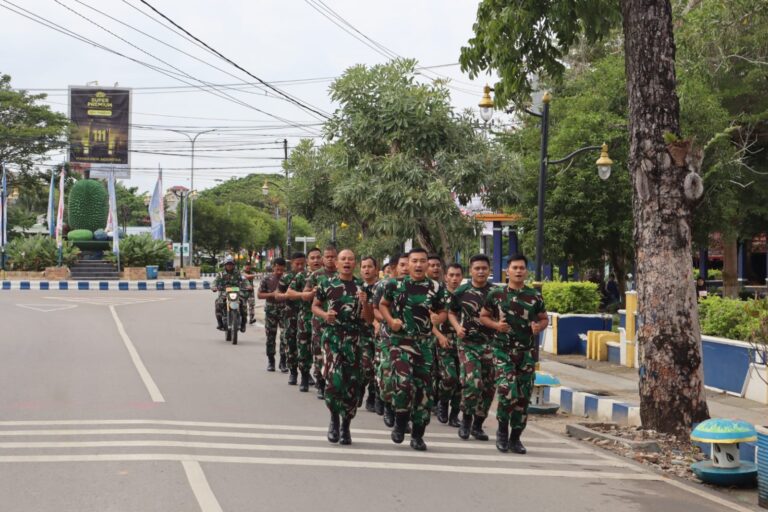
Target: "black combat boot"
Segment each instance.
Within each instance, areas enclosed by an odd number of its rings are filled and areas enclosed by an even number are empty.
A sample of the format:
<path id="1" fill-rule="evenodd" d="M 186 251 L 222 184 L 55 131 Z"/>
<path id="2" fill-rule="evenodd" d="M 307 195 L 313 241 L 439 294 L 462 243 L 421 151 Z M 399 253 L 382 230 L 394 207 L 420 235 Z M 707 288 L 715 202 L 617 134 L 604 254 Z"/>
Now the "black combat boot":
<path id="1" fill-rule="evenodd" d="M 297 384 L 298 376 L 298 372 L 296 369 L 292 369 L 291 368 L 289 377 L 288 382 L 289 385 L 295 385 Z"/>
<path id="2" fill-rule="evenodd" d="M 311 374 L 308 373 L 308 385 L 312 387 L 314 387 L 316 384 L 315 380 L 312 378 Z"/>
<path id="3" fill-rule="evenodd" d="M 470 437 L 470 431 L 472 427 L 473 418 L 472 415 L 465 412 L 462 418 L 461 424 L 458 431 L 458 435 L 461 439 L 466 440 Z"/>
<path id="4" fill-rule="evenodd" d="M 366 411 L 370 412 L 374 412 L 377 399 L 378 399 L 378 394 L 375 386 L 369 385 L 368 390 L 368 395 L 365 403 L 365 407 Z"/>
<path id="5" fill-rule="evenodd" d="M 522 430 L 518 429 L 513 429 L 511 432 L 511 437 L 509 445 L 510 450 L 515 453 L 520 454 L 526 454 L 527 452 L 526 448 L 523 445 L 520 440 Z"/>
<path id="6" fill-rule="evenodd" d="M 496 446 L 499 451 L 505 453 L 509 451 L 509 422 L 500 420 L 498 422 L 498 429 L 496 433 Z"/>
<path id="7" fill-rule="evenodd" d="M 351 438 L 350 428 L 351 420 L 350 418 L 344 418 L 341 423 L 341 428 L 340 433 L 339 444 L 344 445 L 350 445 L 352 441 Z"/>
<path id="8" fill-rule="evenodd" d="M 267 371 L 271 372 L 275 372 L 275 356 L 273 355 L 268 355 L 268 362 Z"/>
<path id="9" fill-rule="evenodd" d="M 461 426 L 461 423 L 459 419 L 459 415 L 460 411 L 459 407 L 451 407 L 451 409 L 448 420 L 448 425 L 452 427 L 457 428 Z"/>
<path id="10" fill-rule="evenodd" d="M 445 424 L 448 422 L 448 401 L 439 401 L 437 408 L 437 418 L 440 423 Z"/>
<path id="11" fill-rule="evenodd" d="M 380 416 L 383 416 L 385 409 L 385 402 L 384 402 L 379 394 L 377 394 L 375 398 L 375 402 L 374 407 L 375 413 Z"/>
<path id="12" fill-rule="evenodd" d="M 340 428 L 340 422 L 339 415 L 332 413 L 327 435 L 328 442 L 335 443 L 339 442 L 340 434 L 339 430 Z"/>
<path id="13" fill-rule="evenodd" d="M 325 380 L 321 378 L 318 382 L 317 385 L 317 393 L 316 397 L 321 400 L 325 400 Z"/>
<path id="14" fill-rule="evenodd" d="M 309 372 L 307 371 L 302 371 L 301 374 L 301 380 L 299 388 L 300 393 L 301 392 L 308 392 L 309 386 Z"/>
<path id="15" fill-rule="evenodd" d="M 244 316 L 242 316 L 241 321 L 240 330 L 243 334 L 244 333 L 246 332 L 247 318 Z"/>
<path id="16" fill-rule="evenodd" d="M 285 356 L 282 352 L 280 355 L 278 367 L 281 373 L 288 373 L 289 370 L 286 364 L 286 358 Z"/>
<path id="17" fill-rule="evenodd" d="M 393 406 L 390 404 L 385 404 L 383 419 L 384 423 L 387 427 L 393 427 L 395 423 L 395 412 Z M 407 420 L 408 416 L 406 414 L 406 423 L 403 428 L 404 433 L 407 426 Z"/>
<path id="18" fill-rule="evenodd" d="M 256 322 L 256 320 L 255 316 L 251 315 L 250 314 L 249 324 L 252 325 Z"/>
<path id="19" fill-rule="evenodd" d="M 486 417 L 475 416 L 471 431 L 471 435 L 476 439 L 482 441 L 489 441 L 489 436 L 483 431 L 483 423 Z"/>
<path id="20" fill-rule="evenodd" d="M 401 444 L 403 442 L 409 418 L 409 413 L 397 413 L 394 418 L 394 427 L 391 433 L 391 440 L 397 444 Z"/>
<path id="21" fill-rule="evenodd" d="M 216 315 L 217 325 L 217 329 L 221 331 L 225 331 L 226 329 L 223 323 L 223 319 L 221 315 Z"/>
<path id="22" fill-rule="evenodd" d="M 425 425 L 416 426 L 418 425 L 413 425 L 410 444 L 411 448 L 418 451 L 427 451 L 427 446 L 423 440 L 423 438 L 425 431 Z"/>

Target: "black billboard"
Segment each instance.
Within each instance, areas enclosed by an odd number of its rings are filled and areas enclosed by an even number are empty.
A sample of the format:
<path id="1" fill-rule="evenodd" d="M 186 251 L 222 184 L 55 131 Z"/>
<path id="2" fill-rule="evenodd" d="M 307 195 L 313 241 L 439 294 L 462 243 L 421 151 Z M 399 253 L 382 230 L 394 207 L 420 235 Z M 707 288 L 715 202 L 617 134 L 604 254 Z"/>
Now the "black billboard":
<path id="1" fill-rule="evenodd" d="M 72 164 L 88 164 L 93 171 L 117 170 L 118 177 L 128 177 L 129 169 L 129 147 L 131 90 L 126 88 L 70 87 L 69 102 L 70 119 L 73 125 L 70 142 L 69 159 Z"/>

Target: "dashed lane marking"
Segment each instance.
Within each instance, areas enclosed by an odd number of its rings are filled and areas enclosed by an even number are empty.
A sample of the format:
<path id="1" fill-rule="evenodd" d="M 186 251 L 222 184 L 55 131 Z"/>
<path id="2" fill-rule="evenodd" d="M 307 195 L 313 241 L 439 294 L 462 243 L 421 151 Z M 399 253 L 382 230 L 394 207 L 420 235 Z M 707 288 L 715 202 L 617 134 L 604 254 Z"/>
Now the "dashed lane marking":
<path id="1" fill-rule="evenodd" d="M 201 512 L 223 512 L 223 511 L 210 486 L 207 480 L 204 472 L 198 461 L 182 460 L 182 464 L 189 483 L 198 502 Z"/>
<path id="2" fill-rule="evenodd" d="M 153 402 L 159 403 L 166 402 L 158 387 L 152 378 L 136 349 L 125 330 L 123 325 L 117 314 L 115 307 L 110 304 L 109 309 L 117 328 L 119 334 L 141 379 L 149 393 Z"/>

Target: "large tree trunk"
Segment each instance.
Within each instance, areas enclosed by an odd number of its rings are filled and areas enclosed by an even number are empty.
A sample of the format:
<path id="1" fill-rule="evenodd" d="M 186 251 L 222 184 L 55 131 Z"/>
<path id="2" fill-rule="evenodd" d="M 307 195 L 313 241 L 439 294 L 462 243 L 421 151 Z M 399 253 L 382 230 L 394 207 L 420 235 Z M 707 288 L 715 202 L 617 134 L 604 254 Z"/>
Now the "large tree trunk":
<path id="1" fill-rule="evenodd" d="M 738 275 L 738 240 L 734 237 L 723 236 L 722 240 L 723 250 L 723 296 L 737 299 L 739 290 Z"/>
<path id="2" fill-rule="evenodd" d="M 629 164 L 633 186 L 634 235 L 636 249 L 639 320 L 640 379 L 641 419 L 645 427 L 665 432 L 682 432 L 690 429 L 692 423 L 709 417 L 704 390 L 698 314 L 694 283 L 690 278 L 691 230 L 691 205 L 683 194 L 683 182 L 687 169 L 674 165 L 662 136 L 666 132 L 679 135 L 679 103 L 675 91 L 676 81 L 674 64 L 675 54 L 671 6 L 669 0 L 622 0 L 629 110 L 630 151 Z"/>

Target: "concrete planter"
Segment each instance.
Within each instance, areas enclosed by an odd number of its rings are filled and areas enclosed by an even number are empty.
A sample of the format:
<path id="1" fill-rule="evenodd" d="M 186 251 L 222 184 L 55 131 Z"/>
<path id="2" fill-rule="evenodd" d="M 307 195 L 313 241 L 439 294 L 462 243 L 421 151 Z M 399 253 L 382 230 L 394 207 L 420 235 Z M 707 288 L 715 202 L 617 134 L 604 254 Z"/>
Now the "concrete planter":
<path id="1" fill-rule="evenodd" d="M 6 271 L 4 279 L 9 280 L 39 280 L 45 278 L 45 273 L 37 271 Z M 66 267 L 61 267 L 67 270 Z"/>
<path id="2" fill-rule="evenodd" d="M 123 274 L 122 272 L 123 279 L 130 280 L 146 280 L 146 267 L 124 267 Z"/>
<path id="3" fill-rule="evenodd" d="M 191 279 L 201 279 L 201 267 L 197 266 L 184 266 L 184 277 Z"/>
<path id="4" fill-rule="evenodd" d="M 758 470 L 758 502 L 760 507 L 768 510 L 768 425 L 756 426 L 758 438 L 757 462 Z"/>
<path id="5" fill-rule="evenodd" d="M 70 275 L 70 271 L 68 267 L 47 267 L 43 274 L 46 279 L 52 280 L 63 281 L 69 279 Z"/>
<path id="6" fill-rule="evenodd" d="M 581 341 L 580 334 L 586 335 L 587 331 L 593 330 L 598 331 L 610 331 L 612 326 L 612 316 L 603 314 L 567 314 L 549 313 L 550 324 L 541 336 L 540 341 L 543 350 L 555 354 L 586 354 L 586 341 Z"/>
<path id="7" fill-rule="evenodd" d="M 158 274 L 158 279 L 173 279 L 177 277 L 175 271 L 159 271 Z"/>

